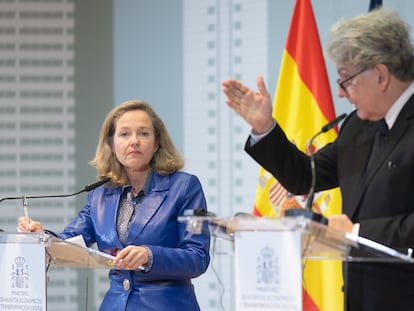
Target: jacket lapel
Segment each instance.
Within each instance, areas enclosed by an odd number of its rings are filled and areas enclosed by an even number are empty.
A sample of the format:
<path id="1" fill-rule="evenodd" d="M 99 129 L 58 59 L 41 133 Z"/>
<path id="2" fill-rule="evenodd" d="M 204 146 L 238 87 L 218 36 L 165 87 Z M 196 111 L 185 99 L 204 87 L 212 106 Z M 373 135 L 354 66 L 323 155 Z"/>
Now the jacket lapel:
<path id="1" fill-rule="evenodd" d="M 360 207 L 361 201 L 366 190 L 370 185 L 373 179 L 381 169 L 388 167 L 387 161 L 389 160 L 390 155 L 397 145 L 413 121 L 414 115 L 414 96 L 412 96 L 400 113 L 392 128 L 384 139 L 380 150 L 375 160 L 372 164 L 371 169 L 360 176 L 360 181 L 357 188 L 358 189 L 355 193 L 353 203 L 355 203 L 350 205 L 354 209 L 350 214 L 352 218 Z M 370 133 L 371 140 L 373 141 L 373 135 L 372 131 L 366 131 Z M 369 158 L 369 154 L 368 153 L 367 162 Z"/>
<path id="2" fill-rule="evenodd" d="M 154 172 L 149 191 L 141 203 L 136 212 L 132 221 L 131 226 L 132 230 L 129 230 L 126 241 L 126 244 L 132 244 L 139 236 L 142 231 L 154 216 L 157 211 L 160 207 L 166 196 L 169 186 L 169 176 L 161 176 Z"/>
<path id="3" fill-rule="evenodd" d="M 117 215 L 121 196 L 122 192 L 122 187 L 118 187 L 114 188 L 108 188 L 105 194 L 105 201 L 97 207 L 97 219 L 98 217 L 97 223 L 101 223 L 105 230 L 108 230 L 108 235 L 118 238 L 117 225 Z M 122 244 L 119 242 L 120 246 Z"/>
<path id="4" fill-rule="evenodd" d="M 365 170 L 369 160 L 371 146 L 375 132 L 374 133 L 373 123 L 365 128 L 358 129 L 362 132 L 358 135 L 356 143 L 353 148 L 347 154 L 347 158 L 352 158 L 353 160 L 350 167 L 348 167 L 348 171 L 349 169 L 355 177 L 349 180 L 346 187 L 348 194 L 344 194 L 350 199 L 347 205 L 347 214 L 351 217 L 356 213 L 358 204 L 362 198 L 365 191 L 366 183 L 366 177 Z M 356 153 L 360 156 L 355 157 Z"/>

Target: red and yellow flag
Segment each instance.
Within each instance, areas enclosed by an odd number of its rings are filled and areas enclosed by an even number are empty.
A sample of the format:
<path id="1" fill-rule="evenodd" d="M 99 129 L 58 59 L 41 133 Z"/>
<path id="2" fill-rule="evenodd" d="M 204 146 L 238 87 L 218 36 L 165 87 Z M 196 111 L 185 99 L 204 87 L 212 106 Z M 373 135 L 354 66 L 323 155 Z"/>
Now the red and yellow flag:
<path id="1" fill-rule="evenodd" d="M 285 49 L 284 49 L 274 103 L 274 117 L 283 129 L 289 139 L 297 145 L 299 149 L 305 151 L 309 139 L 320 130 L 327 123 L 336 117 L 318 32 L 310 0 L 297 0 L 295 6 Z M 341 261 L 316 261 L 308 260 L 305 264 L 303 281 L 304 297 L 304 311 L 338 311 L 343 310 L 343 300 L 342 287 L 343 283 Z M 296 207 L 305 207 L 307 196 L 293 196 L 284 189 L 273 176 L 261 168 L 259 172 L 259 178 L 254 211 L 254 215 L 279 217 L 283 216 L 285 208 Z M 339 189 L 334 190 L 317 193 L 314 200 L 313 208 L 326 216 L 341 213 L 341 199 Z M 313 142 L 316 149 L 334 140 L 338 134 L 334 129 L 321 135 Z"/>

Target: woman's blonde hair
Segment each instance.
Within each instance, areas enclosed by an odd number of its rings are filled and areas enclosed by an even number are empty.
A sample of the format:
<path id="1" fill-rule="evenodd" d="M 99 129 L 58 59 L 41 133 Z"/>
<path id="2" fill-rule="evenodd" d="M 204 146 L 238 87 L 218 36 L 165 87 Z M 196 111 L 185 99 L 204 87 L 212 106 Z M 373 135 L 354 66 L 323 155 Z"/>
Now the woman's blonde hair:
<path id="1" fill-rule="evenodd" d="M 110 177 L 112 185 L 124 185 L 128 183 L 128 178 L 125 170 L 123 166 L 117 159 L 112 149 L 113 136 L 115 132 L 117 122 L 120 116 L 128 111 L 137 110 L 141 110 L 147 113 L 153 126 L 155 138 L 159 146 L 151 161 L 151 165 L 152 169 L 162 175 L 168 175 L 183 168 L 184 164 L 184 160 L 179 152 L 176 148 L 166 128 L 164 123 L 147 102 L 140 100 L 130 100 L 120 104 L 108 113 L 101 128 L 100 134 L 95 156 L 89 163 L 97 169 L 99 179 Z"/>

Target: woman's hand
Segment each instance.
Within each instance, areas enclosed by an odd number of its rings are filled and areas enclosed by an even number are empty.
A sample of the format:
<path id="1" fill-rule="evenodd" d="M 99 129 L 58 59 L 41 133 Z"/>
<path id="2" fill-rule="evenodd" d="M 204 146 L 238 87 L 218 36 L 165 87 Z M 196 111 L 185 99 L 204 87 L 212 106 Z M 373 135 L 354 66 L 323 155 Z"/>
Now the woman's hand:
<path id="1" fill-rule="evenodd" d="M 26 217 L 22 216 L 18 218 L 18 230 L 21 232 L 43 232 L 43 227 L 40 222 L 32 220 L 31 219 L 27 220 Z"/>
<path id="2" fill-rule="evenodd" d="M 116 256 L 114 260 L 114 265 L 115 263 L 117 269 L 121 269 L 134 270 L 138 269 L 144 265 L 148 263 L 149 255 L 148 251 L 146 247 L 130 245 L 119 251 Z"/>

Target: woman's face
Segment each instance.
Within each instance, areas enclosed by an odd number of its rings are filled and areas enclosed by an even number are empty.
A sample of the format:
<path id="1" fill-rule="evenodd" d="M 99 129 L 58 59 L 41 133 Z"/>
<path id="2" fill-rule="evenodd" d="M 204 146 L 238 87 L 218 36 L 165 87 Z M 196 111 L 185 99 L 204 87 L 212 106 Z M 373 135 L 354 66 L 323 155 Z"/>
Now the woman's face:
<path id="1" fill-rule="evenodd" d="M 146 172 L 150 167 L 150 162 L 158 147 L 158 143 L 155 138 L 153 125 L 147 113 L 142 110 L 132 110 L 126 112 L 120 116 L 116 122 L 112 148 L 118 160 L 125 168 L 128 173 L 137 172 Z"/>

